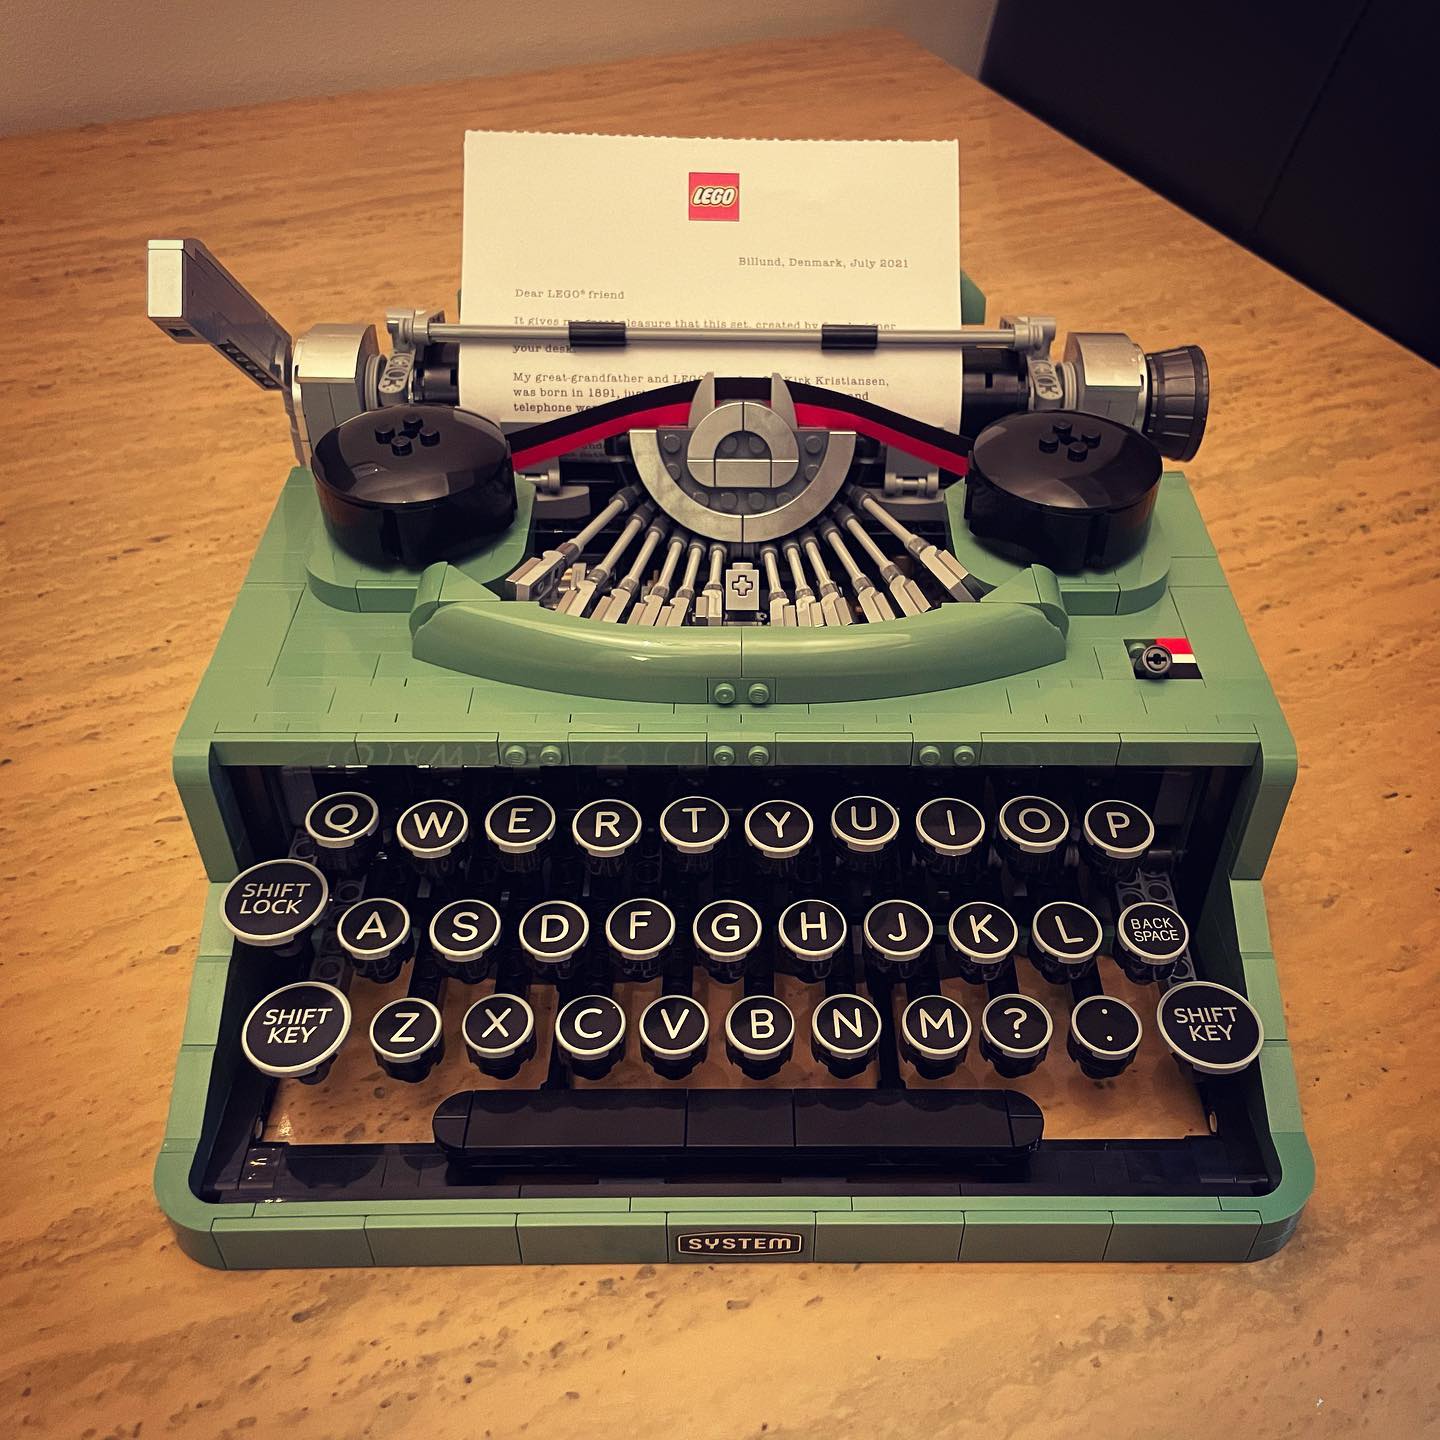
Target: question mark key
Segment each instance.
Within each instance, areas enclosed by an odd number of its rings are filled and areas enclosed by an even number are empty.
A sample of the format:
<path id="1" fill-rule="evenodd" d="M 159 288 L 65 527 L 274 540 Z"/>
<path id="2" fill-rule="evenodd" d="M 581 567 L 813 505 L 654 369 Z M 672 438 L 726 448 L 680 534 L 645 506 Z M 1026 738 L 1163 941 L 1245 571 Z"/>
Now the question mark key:
<path id="1" fill-rule="evenodd" d="M 1052 1018 L 1046 1007 L 1033 997 L 1017 993 L 997 995 L 986 1004 L 981 1020 L 980 1047 L 982 1056 L 1005 1078 L 1014 1078 L 1032 1072 L 1044 1060 L 1053 1032 Z"/>

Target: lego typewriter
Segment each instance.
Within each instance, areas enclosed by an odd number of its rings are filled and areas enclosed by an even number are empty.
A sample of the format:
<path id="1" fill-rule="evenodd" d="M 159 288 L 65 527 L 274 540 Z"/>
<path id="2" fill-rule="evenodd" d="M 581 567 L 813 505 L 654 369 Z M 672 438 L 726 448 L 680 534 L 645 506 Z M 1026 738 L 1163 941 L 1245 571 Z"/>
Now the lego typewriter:
<path id="1" fill-rule="evenodd" d="M 1205 422 L 1209 378 L 1196 347 L 1147 353 L 1122 334 L 1073 334 L 1055 360 L 1053 322 L 1016 317 L 989 328 L 969 280 L 959 330 L 902 332 L 841 325 L 787 339 L 825 349 L 915 344 L 963 350 L 960 433 L 781 376 L 726 378 L 727 332 L 652 331 L 595 323 L 528 332 L 392 311 L 388 357 L 369 326 L 322 325 L 293 340 L 195 240 L 150 242 L 149 315 L 177 341 L 207 343 L 286 404 L 298 457 L 176 745 L 175 776 L 212 883 L 156 1188 L 188 1254 L 218 1267 L 615 1260 L 1260 1259 L 1289 1239 L 1312 1184 L 1260 881 L 1295 773 L 1294 749 L 1183 476 L 1163 463 L 1195 454 Z M 554 420 L 504 429 L 456 406 L 459 351 L 521 337 L 575 347 L 713 340 L 716 372 Z"/>

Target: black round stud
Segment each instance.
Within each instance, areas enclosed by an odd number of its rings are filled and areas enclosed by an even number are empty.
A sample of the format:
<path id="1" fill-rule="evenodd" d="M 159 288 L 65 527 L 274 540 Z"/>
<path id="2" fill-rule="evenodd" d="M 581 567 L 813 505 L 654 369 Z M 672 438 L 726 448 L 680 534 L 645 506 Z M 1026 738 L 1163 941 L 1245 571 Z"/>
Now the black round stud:
<path id="1" fill-rule="evenodd" d="M 1097 916 L 1086 907 L 1071 901 L 1053 901 L 1038 907 L 1032 918 L 1030 932 L 1030 956 L 1040 973 L 1052 983 L 1064 984 L 1090 971 L 1103 939 L 1103 927 Z"/>
<path id="2" fill-rule="evenodd" d="M 638 1024 L 642 1057 L 653 1070 L 664 1078 L 675 1080 L 682 1079 L 704 1060 L 708 1049 L 709 1019 L 704 1006 L 695 998 L 684 995 L 666 995 L 651 1002 L 641 1014 Z"/>
<path id="3" fill-rule="evenodd" d="M 954 1072 L 962 1062 L 970 1039 L 972 1026 L 969 1014 L 961 1004 L 942 994 L 920 995 L 909 1002 L 902 1014 L 900 1028 L 900 1045 L 902 1053 L 923 1077 L 937 1079 Z"/>
<path id="4" fill-rule="evenodd" d="M 606 939 L 623 974 L 632 979 L 650 979 L 660 971 L 663 953 L 676 937 L 676 920 L 673 911 L 661 901 L 637 897 L 623 902 L 611 911 L 605 922 Z"/>
<path id="5" fill-rule="evenodd" d="M 1104 994 L 1095 994 L 1083 998 L 1071 1011 L 1066 1051 L 1087 1077 L 1097 1080 L 1115 1078 L 1129 1066 L 1137 1054 L 1142 1036 L 1142 1026 L 1138 1015 L 1125 1001 Z"/>
<path id="6" fill-rule="evenodd" d="M 474 983 L 483 978 L 489 966 L 490 954 L 501 933 L 501 917 L 495 906 L 484 900 L 466 898 L 447 903 L 432 915 L 428 933 L 438 967 L 445 973 L 468 983 Z"/>
<path id="7" fill-rule="evenodd" d="M 410 915 L 405 906 L 396 900 L 384 897 L 367 897 L 349 906 L 340 916 L 336 928 L 336 940 L 349 956 L 356 973 L 379 983 L 391 983 L 412 954 Z"/>
<path id="8" fill-rule="evenodd" d="M 245 870 L 228 884 L 221 901 L 221 914 L 224 924 L 238 940 L 255 947 L 272 948 L 286 945 L 314 924 L 325 910 L 329 897 L 328 883 L 322 872 L 310 863 L 292 858 L 263 861 Z"/>
<path id="9" fill-rule="evenodd" d="M 245 1058 L 264 1075 L 313 1083 L 322 1080 L 349 1031 L 352 1016 L 348 999 L 338 988 L 318 981 L 303 981 L 283 986 L 262 999 L 249 1013 L 242 1029 L 241 1042 Z"/>
<path id="10" fill-rule="evenodd" d="M 498 991 L 474 1001 L 466 1012 L 462 1024 L 462 1036 L 470 1059 L 482 1072 L 495 1078 L 512 1078 L 536 1052 L 535 1016 L 529 1001 L 518 995 Z"/>
<path id="11" fill-rule="evenodd" d="M 1217 1076 L 1239 1073 L 1258 1057 L 1265 1037 L 1260 1017 L 1248 1000 L 1236 991 L 1214 982 L 1194 980 L 1181 983 L 1164 992 L 1157 1007 L 1157 1021 L 1162 1038 L 1170 1051 L 1200 1074 Z"/>
<path id="12" fill-rule="evenodd" d="M 1126 907 L 1117 918 L 1115 928 L 1116 943 L 1114 958 L 1129 978 L 1141 984 L 1165 978 L 1174 973 L 1188 946 L 1189 938 L 1188 926 L 1177 910 L 1167 904 L 1151 901 L 1141 901 Z"/>
<path id="13" fill-rule="evenodd" d="M 982 1055 L 1005 1078 L 1015 1078 L 1033 1071 L 1044 1060 L 1053 1031 L 1053 1024 L 1049 1011 L 1041 1002 L 1027 995 L 1013 993 L 994 997 L 987 1003 L 982 1014 L 980 1045 Z"/>
<path id="14" fill-rule="evenodd" d="M 813 837 L 813 819 L 808 810 L 796 802 L 782 799 L 773 799 L 759 803 L 746 814 L 743 827 L 747 842 L 768 860 L 779 861 L 792 859 L 800 853 Z"/>
<path id="15" fill-rule="evenodd" d="M 556 1017 L 554 1034 L 557 1046 L 572 1071 L 583 1078 L 600 1080 L 623 1055 L 627 1016 L 621 1006 L 609 996 L 592 994 L 576 997 L 563 1006 Z"/>
<path id="16" fill-rule="evenodd" d="M 817 1004 L 812 1012 L 811 1045 L 813 1056 L 838 1078 L 847 1078 L 861 1073 L 872 1061 L 882 1033 L 881 1017 L 877 1008 L 868 998 L 852 993 L 829 994 Z"/>
<path id="17" fill-rule="evenodd" d="M 446 860 L 466 839 L 469 833 L 469 817 L 463 806 L 450 799 L 428 799 L 415 803 L 403 811 L 396 824 L 396 837 L 400 845 L 418 862 L 426 863 Z"/>
<path id="18" fill-rule="evenodd" d="M 577 903 L 565 900 L 548 900 L 531 907 L 521 919 L 518 929 L 519 943 L 531 958 L 533 971 L 540 978 L 561 979 L 572 973 L 577 953 L 586 942 L 589 932 L 589 918 Z"/>
<path id="19" fill-rule="evenodd" d="M 738 980 L 743 975 L 747 958 L 760 940 L 763 927 L 759 913 L 746 902 L 726 899 L 709 902 L 696 913 L 692 926 L 692 934 L 703 964 L 715 979 L 727 982 Z"/>
<path id="20" fill-rule="evenodd" d="M 417 1083 L 425 1078 L 444 1053 L 443 1021 L 438 1007 L 427 998 L 401 997 L 388 1002 L 377 1011 L 371 1021 L 369 1037 L 372 1050 L 379 1065 L 390 1077 L 409 1083 Z"/>
<path id="21" fill-rule="evenodd" d="M 791 1058 L 796 1027 L 793 1014 L 783 1002 L 772 996 L 746 996 L 732 1006 L 725 1019 L 726 1057 L 752 1079 L 764 1079 L 773 1076 Z"/>

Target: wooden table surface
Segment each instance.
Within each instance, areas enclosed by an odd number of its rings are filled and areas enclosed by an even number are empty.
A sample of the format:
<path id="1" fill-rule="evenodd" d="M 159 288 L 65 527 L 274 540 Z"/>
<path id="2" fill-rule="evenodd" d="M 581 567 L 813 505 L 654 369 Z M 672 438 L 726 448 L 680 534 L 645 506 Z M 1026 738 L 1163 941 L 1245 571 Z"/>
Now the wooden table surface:
<path id="1" fill-rule="evenodd" d="M 870 34 L 97 127 L 0 141 L 0 353 L 16 418 L 3 447 L 4 684 L 0 1010 L 9 1161 L 0 1245 L 0 1428 L 6 1436 L 570 1437 L 1027 1436 L 1416 1435 L 1440 1425 L 1440 1240 L 1437 770 L 1440 434 L 1435 371 L 905 40 Z M 1267 876 L 1267 897 L 1319 1185 L 1296 1239 L 1277 1258 L 1249 1267 L 622 1267 L 217 1274 L 180 1255 L 150 1193 L 201 909 L 203 875 L 169 777 L 170 745 L 290 461 L 281 408 L 206 352 L 169 345 L 144 318 L 144 245 L 150 235 L 200 235 L 293 331 L 318 321 L 382 320 L 385 305 L 452 303 L 459 267 L 462 130 L 472 127 L 831 137 L 961 137 L 963 261 L 1001 311 L 1055 313 L 1062 329 L 1123 329 L 1148 346 L 1202 343 L 1215 379 L 1209 434 L 1189 473 L 1239 601 L 1299 741 L 1300 781 Z"/>

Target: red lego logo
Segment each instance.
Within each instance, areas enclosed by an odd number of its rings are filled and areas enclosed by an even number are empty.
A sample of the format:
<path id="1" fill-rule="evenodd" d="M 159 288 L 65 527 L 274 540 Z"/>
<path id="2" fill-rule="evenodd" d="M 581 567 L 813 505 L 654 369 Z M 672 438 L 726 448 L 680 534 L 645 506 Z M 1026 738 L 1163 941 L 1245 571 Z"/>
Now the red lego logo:
<path id="1" fill-rule="evenodd" d="M 689 172 L 688 218 L 693 221 L 739 221 L 739 173 L 721 173 Z"/>

